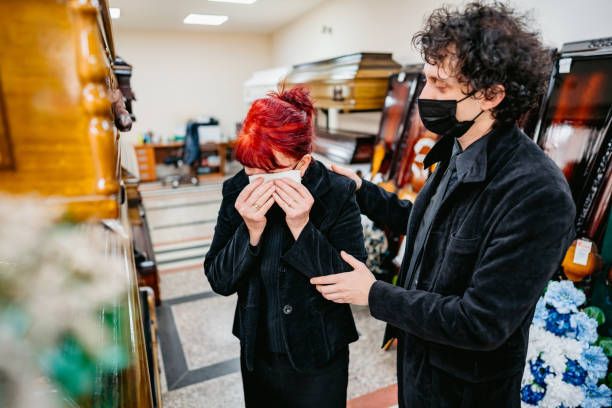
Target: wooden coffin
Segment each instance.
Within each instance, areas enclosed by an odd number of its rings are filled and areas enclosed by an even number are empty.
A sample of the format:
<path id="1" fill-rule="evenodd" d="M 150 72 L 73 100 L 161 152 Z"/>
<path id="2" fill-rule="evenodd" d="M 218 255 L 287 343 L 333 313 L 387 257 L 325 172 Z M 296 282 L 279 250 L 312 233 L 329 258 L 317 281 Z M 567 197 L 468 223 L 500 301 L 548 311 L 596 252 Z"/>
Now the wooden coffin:
<path id="1" fill-rule="evenodd" d="M 135 258 L 135 264 L 138 276 L 138 285 L 150 287 L 153 291 L 156 305 L 161 305 L 160 283 L 160 279 L 155 259 L 151 237 L 145 210 L 140 192 L 138 188 L 140 180 L 123 168 L 122 170 L 128 207 L 128 217 L 133 237 L 133 241 Z"/>
<path id="2" fill-rule="evenodd" d="M 138 280 L 134 260 L 131 234 L 127 211 L 127 203 L 122 208 L 120 220 L 105 220 L 104 223 L 107 228 L 107 244 L 105 248 L 108 255 L 122 258 L 128 290 L 127 295 L 118 297 L 115 304 L 106 308 L 100 316 L 103 321 L 112 315 L 112 320 L 105 322 L 113 328 L 110 341 L 118 347 L 127 351 L 129 363 L 127 367 L 118 367 L 109 374 L 108 367 L 101 367 L 97 376 L 94 387 L 95 398 L 91 403 L 91 407 L 123 407 L 150 408 L 155 406 L 153 396 L 156 386 L 150 374 L 149 368 L 150 362 L 147 355 L 147 346 L 144 335 L 145 325 L 151 325 L 150 321 L 143 321 L 139 296 Z"/>
<path id="3" fill-rule="evenodd" d="M 132 121 L 136 121 L 136 117 L 133 113 L 132 102 L 136 100 L 134 92 L 131 86 L 131 79 L 133 67 L 120 57 L 118 55 L 113 62 L 113 71 L 118 83 L 118 87 L 121 91 L 125 104 L 126 109 L 129 113 Z"/>
<path id="4" fill-rule="evenodd" d="M 308 86 L 316 108 L 325 112 L 326 118 L 326 126 L 317 128 L 314 150 L 339 163 L 348 164 L 369 162 L 372 154 L 375 135 L 339 129 L 337 125 L 338 112 L 373 111 L 383 109 L 390 76 L 400 71 L 401 65 L 394 61 L 389 53 L 357 53 L 330 59 L 309 63 L 295 65 L 281 84 L 291 87 L 296 85 L 303 84 Z"/>
<path id="5" fill-rule="evenodd" d="M 73 218 L 79 220 L 90 218 L 116 218 L 118 214 L 119 177 L 118 154 L 118 133 L 113 122 L 110 92 L 118 86 L 110 63 L 115 59 L 107 3 L 94 0 L 2 0 L 0 4 L 0 190 L 18 194 L 36 193 L 48 198 L 50 203 L 55 202 L 68 205 Z"/>
<path id="6" fill-rule="evenodd" d="M 401 65 L 393 61 L 390 53 L 357 53 L 310 63 L 295 65 L 286 78 L 286 83 L 290 86 L 308 83 L 317 108 L 326 109 L 333 108 L 348 111 L 377 110 L 383 108 L 389 78 L 392 74 L 400 71 Z"/>
<path id="7" fill-rule="evenodd" d="M 416 102 L 424 84 L 424 78 L 421 65 L 407 67 L 398 74 L 391 75 L 389 82 L 378 133 L 375 144 L 371 171 L 373 180 L 377 174 L 381 174 L 383 181 L 388 181 L 393 179 L 397 170 L 399 160 L 403 155 L 402 144 L 407 136 L 409 129 L 414 118 L 414 113 L 416 109 Z"/>
<path id="8" fill-rule="evenodd" d="M 562 170 L 569 183 L 577 208 L 576 229 L 579 236 L 586 236 L 601 245 L 610 202 L 612 166 L 612 76 L 612 38 L 570 43 L 564 45 L 555 64 L 547 98 L 541 112 L 541 118 L 536 127 L 535 140 Z"/>
<path id="9" fill-rule="evenodd" d="M 121 197 L 120 188 L 118 137 L 111 101 L 111 91 L 118 88 L 113 69 L 114 51 L 108 7 L 105 0 L 2 0 L 0 4 L 0 191 L 19 195 L 30 194 L 40 196 L 41 208 L 51 205 L 66 206 L 70 219 L 82 222 L 83 229 L 103 222 L 106 228 L 105 252 L 109 256 L 122 258 L 121 270 L 129 290 L 100 314 L 100 339 L 105 325 L 112 327 L 110 342 L 127 352 L 128 366 L 101 367 L 97 370 L 92 398 L 83 406 L 102 407 L 153 407 L 152 391 L 139 304 L 138 281 L 133 255 L 132 234 L 128 220 L 127 202 Z"/>

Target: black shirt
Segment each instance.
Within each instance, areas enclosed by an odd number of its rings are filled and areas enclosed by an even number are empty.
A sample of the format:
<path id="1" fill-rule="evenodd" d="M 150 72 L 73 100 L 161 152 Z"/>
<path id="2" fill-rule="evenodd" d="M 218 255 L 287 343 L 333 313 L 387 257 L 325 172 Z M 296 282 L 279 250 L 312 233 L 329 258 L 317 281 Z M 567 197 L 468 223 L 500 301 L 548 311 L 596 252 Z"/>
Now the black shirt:
<path id="1" fill-rule="evenodd" d="M 438 211 L 447 194 L 467 173 L 471 167 L 475 159 L 486 150 L 488 134 L 474 142 L 464 151 L 462 149 L 457 139 L 455 139 L 449 164 L 436 189 L 424 213 L 418 229 L 408 271 L 406 276 L 413 276 L 410 288 L 415 290 L 421 277 L 421 257 L 431 229 L 433 222 Z"/>
<path id="2" fill-rule="evenodd" d="M 266 347 L 270 352 L 281 353 L 286 352 L 281 329 L 281 316 L 282 308 L 279 297 L 279 283 L 281 270 L 280 263 L 280 258 L 291 246 L 295 241 L 286 223 L 284 211 L 275 203 L 268 211 L 266 215 L 267 221 L 265 230 L 261 237 L 257 247 L 250 246 L 249 250 L 256 254 L 261 253 L 259 269 L 263 285 L 262 309 L 259 326 L 262 334 L 261 345 Z"/>

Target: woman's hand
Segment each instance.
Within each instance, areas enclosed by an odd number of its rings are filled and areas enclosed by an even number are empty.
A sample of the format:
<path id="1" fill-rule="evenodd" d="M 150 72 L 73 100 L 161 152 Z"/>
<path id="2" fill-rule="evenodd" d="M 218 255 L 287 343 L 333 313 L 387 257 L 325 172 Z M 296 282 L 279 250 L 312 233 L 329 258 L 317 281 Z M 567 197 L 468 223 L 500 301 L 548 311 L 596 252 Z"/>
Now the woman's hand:
<path id="1" fill-rule="evenodd" d="M 274 202 L 273 194 L 275 190 L 274 182 L 270 181 L 264 183 L 262 178 L 257 178 L 255 181 L 247 185 L 241 192 L 237 198 L 235 203 L 235 207 L 244 220 L 249 232 L 251 246 L 257 246 L 265 228 L 267 219 L 265 215 Z"/>
<path id="2" fill-rule="evenodd" d="M 354 171 L 348 168 L 338 166 L 332 163 L 331 168 L 335 173 L 348 177 L 354 181 L 355 181 L 356 185 L 356 191 L 359 190 L 362 184 L 362 178 L 357 175 Z"/>
<path id="3" fill-rule="evenodd" d="M 286 215 L 286 222 L 295 240 L 297 240 L 302 231 L 309 221 L 309 213 L 314 201 L 314 199 L 308 189 L 302 184 L 286 178 L 274 180 L 276 189 L 273 194 L 273 198 L 284 211 Z"/>

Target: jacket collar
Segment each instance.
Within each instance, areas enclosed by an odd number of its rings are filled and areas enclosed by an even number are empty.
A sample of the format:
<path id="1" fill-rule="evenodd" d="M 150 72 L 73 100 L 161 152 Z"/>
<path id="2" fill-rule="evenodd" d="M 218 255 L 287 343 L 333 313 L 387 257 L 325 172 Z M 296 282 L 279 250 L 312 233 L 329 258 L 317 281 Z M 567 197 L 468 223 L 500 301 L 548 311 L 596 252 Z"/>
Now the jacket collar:
<path id="1" fill-rule="evenodd" d="M 320 197 L 326 193 L 329 189 L 331 184 L 329 178 L 329 173 L 323 164 L 313 158 L 307 170 L 306 171 L 302 180 L 302 184 L 307 187 L 313 196 Z"/>
<path id="2" fill-rule="evenodd" d="M 475 157 L 471 166 L 462 181 L 463 183 L 476 182 L 480 182 L 486 179 L 489 161 L 491 155 L 497 153 L 496 150 L 506 147 L 509 141 L 507 133 L 515 134 L 518 129 L 515 125 L 504 125 L 496 128 L 483 137 L 488 137 L 487 148 L 481 150 L 483 151 Z M 441 138 L 433 147 L 427 155 L 424 161 L 424 167 L 428 168 L 435 163 L 448 160 L 450 158 L 455 141 L 455 138 L 451 135 L 446 135 Z"/>

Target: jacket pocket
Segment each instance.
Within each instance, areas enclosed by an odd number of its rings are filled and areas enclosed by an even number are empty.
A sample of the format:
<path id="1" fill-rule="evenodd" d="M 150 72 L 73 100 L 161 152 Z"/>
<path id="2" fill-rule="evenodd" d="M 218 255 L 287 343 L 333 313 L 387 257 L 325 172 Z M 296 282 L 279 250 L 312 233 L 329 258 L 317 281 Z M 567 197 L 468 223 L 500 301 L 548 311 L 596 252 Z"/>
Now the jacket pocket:
<path id="1" fill-rule="evenodd" d="M 497 350 L 489 352 L 478 352 L 467 350 L 459 349 L 447 346 L 431 344 L 429 350 L 429 361 L 431 365 L 461 380 L 472 383 L 480 383 L 493 381 L 522 373 L 525 363 L 525 352 L 516 349 L 510 350 Z"/>
<path id="2" fill-rule="evenodd" d="M 456 295 L 461 296 L 467 288 L 471 279 L 476 261 L 477 255 L 481 242 L 481 237 L 477 236 L 468 238 L 459 237 L 453 234 L 449 238 L 444 252 L 444 256 L 435 279 L 431 286 L 434 292 L 444 295 Z"/>
<path id="3" fill-rule="evenodd" d="M 478 248 L 481 241 L 481 236 L 479 235 L 474 237 L 468 238 L 457 237 L 455 234 L 452 234 L 449 239 L 449 248 L 453 248 L 457 253 L 464 254 L 469 254 L 475 252 Z"/>

